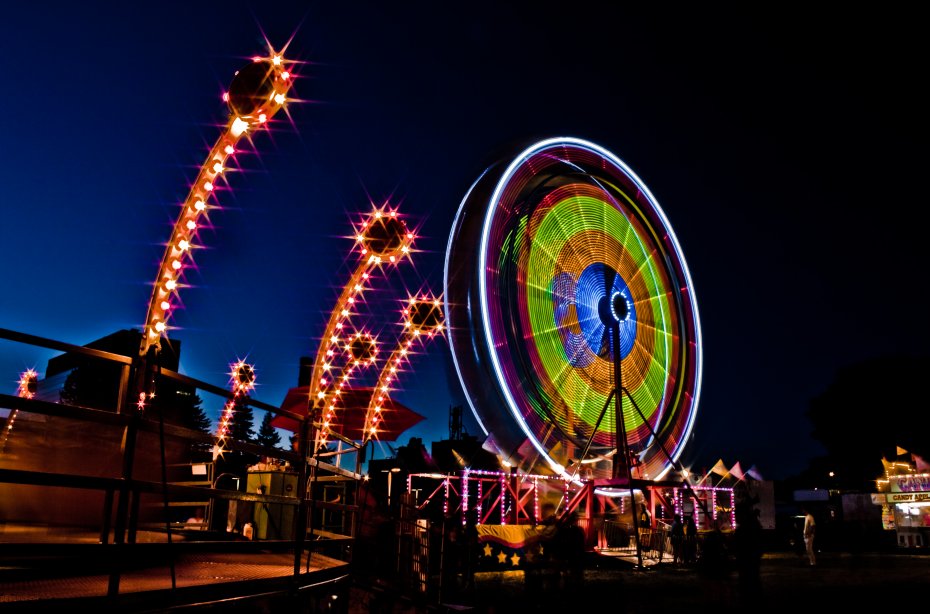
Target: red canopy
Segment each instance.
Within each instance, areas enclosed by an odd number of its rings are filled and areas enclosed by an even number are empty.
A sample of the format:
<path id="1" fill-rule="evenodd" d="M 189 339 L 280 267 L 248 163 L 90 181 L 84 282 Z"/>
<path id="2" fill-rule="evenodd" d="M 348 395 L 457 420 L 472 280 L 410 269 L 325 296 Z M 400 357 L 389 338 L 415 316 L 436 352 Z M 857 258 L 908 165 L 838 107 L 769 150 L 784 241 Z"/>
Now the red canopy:
<path id="1" fill-rule="evenodd" d="M 373 388 L 343 388 L 335 414 L 333 430 L 352 440 L 360 441 L 364 438 L 363 431 L 366 414 Z M 389 398 L 382 405 L 382 417 L 376 439 L 383 441 L 396 441 L 402 433 L 422 421 L 424 417 L 405 406 Z M 281 405 L 281 409 L 306 417 L 309 404 L 309 386 L 302 386 L 290 389 Z M 271 422 L 273 427 L 296 432 L 299 424 L 293 419 L 280 415 L 274 417 Z"/>

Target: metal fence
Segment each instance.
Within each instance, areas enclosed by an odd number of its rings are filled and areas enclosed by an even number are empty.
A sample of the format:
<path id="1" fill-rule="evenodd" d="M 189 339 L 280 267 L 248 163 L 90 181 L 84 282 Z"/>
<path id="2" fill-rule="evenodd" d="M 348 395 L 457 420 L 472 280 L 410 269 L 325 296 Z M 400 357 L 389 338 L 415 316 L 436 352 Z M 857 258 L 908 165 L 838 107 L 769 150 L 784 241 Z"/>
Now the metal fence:
<path id="1" fill-rule="evenodd" d="M 227 438 L 220 457 L 210 453 L 216 444 L 215 435 L 169 423 L 156 411 L 139 409 L 133 384 L 143 374 L 229 399 L 233 392 L 165 369 L 153 369 L 141 359 L 0 329 L 0 352 L 20 344 L 63 352 L 80 364 L 104 364 L 113 378 L 101 386 L 117 394 L 104 402 L 107 407 L 91 407 L 0 393 L 0 422 L 7 434 L 0 458 L 0 564 L 18 571 L 18 579 L 43 579 L 43 574 L 99 572 L 109 578 L 101 596 L 115 599 L 128 591 L 126 573 L 151 560 L 170 566 L 170 580 L 156 588 L 178 590 L 175 567 L 184 557 L 197 556 L 200 561 L 268 554 L 292 558 L 290 589 L 313 581 L 306 576 L 324 556 L 331 577 L 348 574 L 359 509 L 357 490 L 360 474 L 328 463 L 309 454 Z M 248 406 L 297 419 L 304 442 L 314 430 L 309 419 L 252 399 L 244 399 Z M 265 471 L 222 471 L 234 455 L 263 460 Z M 204 577 L 201 584 L 215 583 L 212 578 Z M 359 452 L 349 441 L 346 450 Z M 271 481 L 253 489 L 267 476 Z"/>

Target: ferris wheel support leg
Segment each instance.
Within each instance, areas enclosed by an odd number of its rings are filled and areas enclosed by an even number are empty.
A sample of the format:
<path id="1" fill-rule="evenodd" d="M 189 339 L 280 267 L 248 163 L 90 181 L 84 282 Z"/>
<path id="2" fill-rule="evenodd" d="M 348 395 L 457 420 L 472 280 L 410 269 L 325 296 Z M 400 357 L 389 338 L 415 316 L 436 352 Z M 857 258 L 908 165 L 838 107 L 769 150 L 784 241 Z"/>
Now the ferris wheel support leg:
<path id="1" fill-rule="evenodd" d="M 671 464 L 677 470 L 684 476 L 683 467 L 680 462 L 672 458 L 662 442 L 658 437 L 651 424 L 645 417 L 633 398 L 629 391 L 624 388 L 622 390 L 629 398 L 634 408 L 649 430 L 651 435 L 655 441 L 659 442 L 661 450 Z M 707 509 L 706 502 L 700 499 L 694 491 L 688 477 L 684 477 L 685 489 L 689 491 L 698 503 L 706 515 L 710 515 L 710 511 Z"/>
<path id="2" fill-rule="evenodd" d="M 593 438 L 597 432 L 609 406 L 616 392 L 615 390 L 611 390 L 600 413 L 595 425 L 592 430 L 591 436 L 588 439 L 580 457 L 579 463 L 576 467 L 572 475 L 573 479 L 577 477 L 581 465 L 580 463 L 587 455 L 593 442 Z"/>
<path id="3" fill-rule="evenodd" d="M 620 334 L 619 323 L 615 323 L 611 328 L 612 345 L 614 354 L 614 383 L 616 420 L 615 424 L 616 452 L 613 470 L 615 478 L 619 476 L 621 466 L 625 472 L 625 477 L 629 480 L 631 504 L 631 515 L 635 540 L 637 557 L 637 564 L 639 568 L 643 568 L 642 546 L 640 537 L 639 516 L 636 503 L 628 441 L 622 411 L 622 401 L 624 389 L 622 383 L 622 359 L 620 355 Z"/>

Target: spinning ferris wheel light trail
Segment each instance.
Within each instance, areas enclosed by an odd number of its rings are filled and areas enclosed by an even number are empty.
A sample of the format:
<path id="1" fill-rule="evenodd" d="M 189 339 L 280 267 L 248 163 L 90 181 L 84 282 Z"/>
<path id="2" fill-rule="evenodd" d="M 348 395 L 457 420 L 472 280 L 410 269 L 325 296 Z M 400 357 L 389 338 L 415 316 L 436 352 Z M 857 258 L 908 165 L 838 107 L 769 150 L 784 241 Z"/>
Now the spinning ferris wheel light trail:
<path id="1" fill-rule="evenodd" d="M 242 138 L 266 126 L 275 114 L 285 106 L 294 80 L 289 63 L 279 53 L 273 52 L 266 58 L 257 58 L 236 73 L 224 98 L 229 107 L 230 113 L 225 129 L 211 149 L 185 200 L 163 257 L 155 283 L 146 318 L 139 353 L 145 357 L 151 349 L 158 349 L 162 338 L 170 328 L 168 324 L 178 291 L 183 285 L 184 268 L 191 264 L 201 217 L 214 207 L 215 190 L 230 160 L 237 152 L 236 146 Z"/>
<path id="2" fill-rule="evenodd" d="M 627 453 L 636 459 L 633 478 L 659 480 L 677 461 L 691 433 L 698 406 L 702 367 L 701 331 L 692 281 L 677 238 L 659 204 L 644 183 L 616 155 L 590 142 L 568 137 L 539 141 L 492 166 L 474 183 L 459 209 L 446 254 L 446 313 L 455 368 L 477 421 L 502 456 L 518 466 L 540 459 L 556 474 L 571 480 L 577 475 L 567 467 L 585 464 L 595 478 L 616 477 L 618 464 L 629 465 Z M 613 399 L 616 411 L 606 411 Z"/>

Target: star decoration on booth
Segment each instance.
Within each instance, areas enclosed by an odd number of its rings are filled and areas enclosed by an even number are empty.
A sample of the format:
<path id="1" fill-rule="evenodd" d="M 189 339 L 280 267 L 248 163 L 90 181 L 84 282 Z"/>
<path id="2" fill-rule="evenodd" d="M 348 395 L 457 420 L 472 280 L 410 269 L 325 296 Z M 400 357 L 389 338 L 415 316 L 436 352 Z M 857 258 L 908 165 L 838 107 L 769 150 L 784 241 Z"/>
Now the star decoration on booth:
<path id="1" fill-rule="evenodd" d="M 520 560 L 520 558 L 515 552 L 510 558 L 513 567 L 519 566 Z"/>
<path id="2" fill-rule="evenodd" d="M 497 556 L 499 563 L 504 564 L 505 564 L 507 558 L 506 554 L 502 551 Z"/>
<path id="3" fill-rule="evenodd" d="M 490 544 L 486 544 L 483 550 L 484 550 L 484 555 L 488 557 L 492 557 L 493 550 Z"/>

